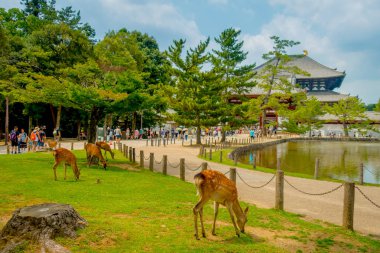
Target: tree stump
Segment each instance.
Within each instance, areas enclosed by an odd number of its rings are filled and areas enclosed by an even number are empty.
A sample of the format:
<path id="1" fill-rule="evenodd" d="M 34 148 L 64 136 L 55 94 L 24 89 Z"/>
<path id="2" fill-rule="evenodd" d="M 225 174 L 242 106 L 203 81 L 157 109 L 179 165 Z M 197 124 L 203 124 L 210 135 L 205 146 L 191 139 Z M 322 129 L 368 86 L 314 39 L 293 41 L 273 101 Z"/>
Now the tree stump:
<path id="1" fill-rule="evenodd" d="M 88 223 L 76 212 L 72 206 L 67 204 L 45 203 L 26 207 L 16 210 L 11 218 L 2 230 L 0 234 L 0 252 L 10 252 L 14 248 L 25 241 L 30 241 L 41 244 L 41 252 L 69 252 L 66 248 L 56 243 L 53 239 L 57 236 L 67 236 L 72 238 L 76 236 L 75 230 L 79 228 L 84 228 Z"/>

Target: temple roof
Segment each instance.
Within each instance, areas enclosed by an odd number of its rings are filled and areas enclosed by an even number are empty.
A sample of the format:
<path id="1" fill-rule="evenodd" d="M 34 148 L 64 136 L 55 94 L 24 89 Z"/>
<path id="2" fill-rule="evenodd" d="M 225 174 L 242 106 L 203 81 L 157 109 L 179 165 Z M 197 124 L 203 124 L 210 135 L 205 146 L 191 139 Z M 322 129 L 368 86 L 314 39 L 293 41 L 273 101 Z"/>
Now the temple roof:
<path id="1" fill-rule="evenodd" d="M 341 72 L 323 65 L 306 55 L 291 55 L 292 61 L 288 62 L 286 65 L 292 66 L 296 66 L 301 69 L 309 73 L 310 75 L 311 76 L 297 75 L 296 76 L 297 79 L 309 79 L 324 78 L 339 77 L 343 77 L 345 76 L 345 72 Z M 263 67 L 272 61 L 273 60 L 271 60 L 259 66 L 254 70 L 259 71 L 263 68 Z"/>
<path id="2" fill-rule="evenodd" d="M 337 92 L 331 91 L 310 91 L 306 93 L 308 97 L 315 97 L 318 101 L 323 102 L 337 102 L 342 99 L 348 98 L 350 96 L 347 94 L 342 94 Z"/>

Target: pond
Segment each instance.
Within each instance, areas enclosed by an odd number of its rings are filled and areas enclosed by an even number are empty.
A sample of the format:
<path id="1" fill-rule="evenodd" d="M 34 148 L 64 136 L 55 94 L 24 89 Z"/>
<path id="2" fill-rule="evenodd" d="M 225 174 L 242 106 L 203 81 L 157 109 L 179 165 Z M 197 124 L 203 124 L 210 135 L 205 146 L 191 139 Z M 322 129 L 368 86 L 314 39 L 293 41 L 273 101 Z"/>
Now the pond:
<path id="1" fill-rule="evenodd" d="M 364 182 L 371 183 L 380 184 L 380 143 L 328 141 L 297 141 L 293 142 L 288 142 L 266 147 L 240 157 L 239 161 L 246 164 L 251 164 L 255 155 L 257 167 L 258 166 L 276 169 L 277 157 L 281 158 L 281 166 L 284 171 L 314 175 L 314 170 L 316 158 L 319 158 L 319 178 L 327 178 L 358 181 L 359 177 L 359 169 L 360 163 L 364 163 Z"/>

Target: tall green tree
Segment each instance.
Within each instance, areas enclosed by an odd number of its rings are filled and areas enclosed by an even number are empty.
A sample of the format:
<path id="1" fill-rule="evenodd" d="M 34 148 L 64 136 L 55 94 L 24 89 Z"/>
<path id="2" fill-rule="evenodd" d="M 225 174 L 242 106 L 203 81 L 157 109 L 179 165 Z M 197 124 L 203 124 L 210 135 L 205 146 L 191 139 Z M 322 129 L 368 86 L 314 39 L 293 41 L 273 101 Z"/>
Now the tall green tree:
<path id="1" fill-rule="evenodd" d="M 238 118 L 236 114 L 237 107 L 241 105 L 230 103 L 230 99 L 233 98 L 238 99 L 243 102 L 248 99 L 243 95 L 250 91 L 250 89 L 257 84 L 253 81 L 255 64 L 243 65 L 243 62 L 246 60 L 248 52 L 244 52 L 242 48 L 244 43 L 238 39 L 241 31 L 233 28 L 228 28 L 221 33 L 215 40 L 220 49 L 213 50 L 212 61 L 215 73 L 218 73 L 219 77 L 218 83 L 220 88 L 221 103 L 220 111 L 220 121 L 223 125 L 222 140 L 220 141 L 225 141 L 225 137 L 226 123 L 231 127 L 238 127 L 245 123 L 243 116 Z"/>
<path id="2" fill-rule="evenodd" d="M 345 137 L 348 137 L 348 131 L 351 125 L 356 127 L 361 125 L 354 124 L 361 121 L 366 123 L 367 118 L 365 114 L 365 105 L 359 98 L 355 97 L 349 97 L 345 99 L 341 99 L 338 103 L 335 103 L 331 106 L 326 106 L 326 111 L 335 116 L 336 116 L 343 126 L 344 132 Z"/>
<path id="3" fill-rule="evenodd" d="M 375 106 L 374 111 L 379 112 L 380 112 L 380 99 L 379 99 Z"/>
<path id="4" fill-rule="evenodd" d="M 273 109 L 270 104 L 271 101 L 277 100 L 278 102 L 283 101 L 290 97 L 291 94 L 295 87 L 289 79 L 296 74 L 309 75 L 297 67 L 287 64 L 292 61 L 292 57 L 287 54 L 287 49 L 299 44 L 300 43 L 290 40 L 285 40 L 281 39 L 277 36 L 272 36 L 271 38 L 274 44 L 273 49 L 263 55 L 263 59 L 267 61 L 258 71 L 256 78 L 258 87 L 262 89 L 264 94 L 259 97 L 260 103 L 259 109 L 261 113 L 263 127 L 262 132 L 265 136 L 267 132 L 266 126 L 267 122 L 266 116 L 267 110 Z M 252 107 L 256 106 L 256 102 L 252 102 Z"/>
<path id="5" fill-rule="evenodd" d="M 201 144 L 201 127 L 211 126 L 215 125 L 219 122 L 218 115 L 215 113 L 220 105 L 220 89 L 216 83 L 217 77 L 213 71 L 205 70 L 205 65 L 210 63 L 210 56 L 206 51 L 210 41 L 209 38 L 205 41 L 200 42 L 197 46 L 186 51 L 185 56 L 182 56 L 186 42 L 183 40 L 174 41 L 174 44 L 169 47 L 167 54 L 168 59 L 172 65 L 171 71 L 172 79 L 171 86 L 167 85 L 163 95 L 167 95 L 171 108 L 175 110 L 174 120 L 180 124 L 197 127 L 197 144 Z"/>

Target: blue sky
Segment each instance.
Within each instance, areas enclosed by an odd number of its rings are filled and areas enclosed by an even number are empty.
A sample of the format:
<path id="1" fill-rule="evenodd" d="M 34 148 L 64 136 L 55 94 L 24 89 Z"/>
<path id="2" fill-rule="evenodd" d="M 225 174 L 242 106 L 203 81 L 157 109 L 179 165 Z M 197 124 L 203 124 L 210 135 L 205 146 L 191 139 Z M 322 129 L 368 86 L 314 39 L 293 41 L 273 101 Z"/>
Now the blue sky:
<path id="1" fill-rule="evenodd" d="M 245 41 L 244 48 L 249 52 L 247 63 L 263 63 L 261 55 L 271 49 L 272 45 L 269 36 L 277 35 L 285 39 L 292 39 L 302 43 L 290 53 L 302 53 L 302 49 L 308 49 L 310 57 L 331 68 L 336 68 L 341 71 L 345 70 L 347 74 L 341 88 L 337 91 L 359 96 L 365 103 L 375 103 L 380 97 L 380 26 L 380 1 L 374 0 L 263 0 L 57 0 L 57 6 L 62 7 L 70 5 L 81 12 L 83 21 L 88 22 L 96 29 L 97 38 L 102 38 L 107 31 L 125 27 L 130 30 L 136 29 L 154 36 L 159 43 L 162 50 L 166 49 L 174 39 L 184 38 L 192 45 L 196 45 L 199 41 L 208 37 L 214 38 L 226 28 L 231 27 L 242 29 L 241 39 Z M 19 7 L 19 0 L 0 0 L 0 7 L 8 8 Z"/>

